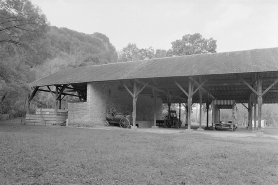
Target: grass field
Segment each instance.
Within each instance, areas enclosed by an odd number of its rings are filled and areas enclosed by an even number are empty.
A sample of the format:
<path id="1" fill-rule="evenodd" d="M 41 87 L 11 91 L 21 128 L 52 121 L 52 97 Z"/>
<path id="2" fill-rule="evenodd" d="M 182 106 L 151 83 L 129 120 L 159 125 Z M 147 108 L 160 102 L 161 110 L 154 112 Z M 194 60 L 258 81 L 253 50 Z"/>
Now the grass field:
<path id="1" fill-rule="evenodd" d="M 183 133 L 169 134 L 149 133 L 120 129 L 110 130 L 84 129 L 60 127 L 29 126 L 10 124 L 0 124 L 0 184 L 125 184 L 144 184 L 148 185 L 155 184 L 236 184 L 278 184 L 278 139 L 249 137 L 243 138 L 218 138 L 196 133 Z"/>

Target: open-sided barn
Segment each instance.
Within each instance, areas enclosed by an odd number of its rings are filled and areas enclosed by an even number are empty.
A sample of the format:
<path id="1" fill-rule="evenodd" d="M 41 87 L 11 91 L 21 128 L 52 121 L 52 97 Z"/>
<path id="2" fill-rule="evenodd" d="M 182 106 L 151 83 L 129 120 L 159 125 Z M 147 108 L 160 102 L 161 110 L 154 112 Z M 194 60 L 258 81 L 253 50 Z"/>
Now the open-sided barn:
<path id="1" fill-rule="evenodd" d="M 155 120 L 161 117 L 162 103 L 186 103 L 190 111 L 192 103 L 206 103 L 207 107 L 212 104 L 214 112 L 212 118 L 213 122 L 219 121 L 217 113 L 217 107 L 212 100 L 232 100 L 237 103 L 248 103 L 249 120 L 258 119 L 258 124 L 260 128 L 262 103 L 278 103 L 278 48 L 268 48 L 266 49 L 256 49 L 252 50 L 184 56 L 118 63 L 114 63 L 101 65 L 88 66 L 60 71 L 33 82 L 29 85 L 33 88 L 33 92 L 29 99 L 29 103 L 35 95 L 37 91 L 46 91 L 55 94 L 57 102 L 69 95 L 80 97 L 80 103 L 75 103 L 69 104 L 68 111 L 68 118 L 69 124 L 77 124 L 89 126 L 102 126 L 106 118 L 106 112 L 109 108 L 114 107 L 121 112 L 132 112 L 133 124 L 133 128 L 135 128 L 136 121 L 151 121 L 155 127 Z M 252 108 L 258 108 L 258 115 L 252 115 Z M 188 126 L 190 129 L 190 121 L 191 115 L 189 110 L 188 115 Z M 56 86 L 56 91 L 51 90 L 50 86 Z"/>

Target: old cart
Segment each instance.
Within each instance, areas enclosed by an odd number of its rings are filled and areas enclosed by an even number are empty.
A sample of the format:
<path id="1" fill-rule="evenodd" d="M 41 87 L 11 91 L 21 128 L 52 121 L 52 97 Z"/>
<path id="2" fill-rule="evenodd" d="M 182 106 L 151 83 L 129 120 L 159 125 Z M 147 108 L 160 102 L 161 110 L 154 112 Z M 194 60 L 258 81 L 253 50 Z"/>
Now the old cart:
<path id="1" fill-rule="evenodd" d="M 106 113 L 106 126 L 112 125 L 113 126 L 120 126 L 122 128 L 130 128 L 132 120 L 131 115 L 130 115 L 126 113 L 117 113 L 115 108 L 113 107 L 112 107 L 108 109 Z"/>
<path id="2" fill-rule="evenodd" d="M 171 128 L 173 126 L 177 128 L 180 128 L 182 123 L 177 116 L 176 111 L 174 110 L 169 110 L 171 111 L 167 113 L 169 114 L 165 117 L 164 122 L 165 126 L 169 128 Z"/>

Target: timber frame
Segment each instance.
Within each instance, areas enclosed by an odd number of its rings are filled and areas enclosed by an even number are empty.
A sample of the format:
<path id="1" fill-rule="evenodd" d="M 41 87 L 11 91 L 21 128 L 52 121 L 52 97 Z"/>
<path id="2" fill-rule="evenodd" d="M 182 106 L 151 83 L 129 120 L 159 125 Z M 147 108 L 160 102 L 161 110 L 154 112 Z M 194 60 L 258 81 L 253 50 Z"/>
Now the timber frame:
<path id="1" fill-rule="evenodd" d="M 193 103 L 200 103 L 201 106 L 205 99 L 206 108 L 208 112 L 210 106 L 213 107 L 213 100 L 233 100 L 237 103 L 243 104 L 248 110 L 249 114 L 249 129 L 252 129 L 252 117 L 258 121 L 259 130 L 261 126 L 261 120 L 262 104 L 278 103 L 278 48 L 267 48 L 242 51 L 208 54 L 165 58 L 155 59 L 133 62 L 118 63 L 83 67 L 61 71 L 58 72 L 29 84 L 34 89 L 28 99 L 28 106 L 37 92 L 41 91 L 50 92 L 57 102 L 55 107 L 59 107 L 60 101 L 66 96 L 76 96 L 82 101 L 86 101 L 87 95 L 87 83 L 92 82 L 118 82 L 118 91 L 127 91 L 131 96 L 133 100 L 133 126 L 136 126 L 136 105 L 139 94 L 154 97 L 154 104 L 158 97 L 165 103 L 169 105 L 172 103 L 180 103 L 187 107 L 187 117 L 188 129 L 191 130 L 191 107 Z M 214 122 L 214 116 L 212 115 L 212 122 Z M 154 114 L 154 120 L 156 119 Z"/>
<path id="2" fill-rule="evenodd" d="M 236 74 L 214 75 L 193 76 L 185 77 L 158 78 L 142 79 L 119 80 L 119 90 L 127 91 L 133 99 L 133 126 L 136 127 L 136 105 L 139 94 L 153 96 L 155 106 L 157 97 L 159 97 L 170 107 L 171 103 L 185 103 L 188 110 L 191 110 L 192 103 L 198 103 L 203 104 L 203 99 L 206 99 L 207 119 L 208 121 L 208 111 L 211 104 L 212 100 L 225 100 L 227 99 L 234 100 L 248 109 L 249 124 L 254 116 L 254 120 L 258 120 L 258 128 L 261 129 L 261 116 L 263 99 L 265 103 L 278 103 L 278 72 L 266 72 L 264 73 L 252 73 Z M 77 97 L 82 101 L 86 101 L 86 83 L 82 83 L 78 84 L 61 84 L 49 86 L 49 85 L 39 87 L 39 86 L 34 87 L 32 92 L 28 99 L 28 108 L 31 101 L 38 91 L 46 92 L 50 92 L 56 100 L 56 110 L 61 107 L 61 100 L 66 96 L 73 96 Z M 191 130 L 191 111 L 188 111 L 187 119 L 188 129 Z M 258 110 L 257 115 L 252 115 L 253 107 L 255 112 Z M 156 120 L 156 116 L 154 114 L 154 120 Z M 249 125 L 249 129 L 251 129 L 251 124 Z M 156 126 L 154 121 L 154 127 Z M 201 125 L 199 127 L 201 130 Z"/>

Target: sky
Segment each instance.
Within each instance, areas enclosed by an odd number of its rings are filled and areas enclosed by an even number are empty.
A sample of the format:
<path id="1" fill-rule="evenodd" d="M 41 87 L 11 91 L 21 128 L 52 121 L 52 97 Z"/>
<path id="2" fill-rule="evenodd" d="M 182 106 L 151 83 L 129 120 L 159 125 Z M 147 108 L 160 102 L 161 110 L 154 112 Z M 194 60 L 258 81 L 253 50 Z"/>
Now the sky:
<path id="1" fill-rule="evenodd" d="M 170 49 L 173 41 L 180 39 L 186 34 L 200 33 L 206 39 L 212 38 L 217 40 L 217 52 L 235 51 L 262 48 L 278 47 L 278 0 L 30 0 L 35 4 L 39 6 L 52 26 L 65 27 L 83 33 L 90 34 L 97 32 L 104 34 L 109 38 L 112 44 L 118 52 L 129 43 L 135 43 L 139 48 Z"/>

